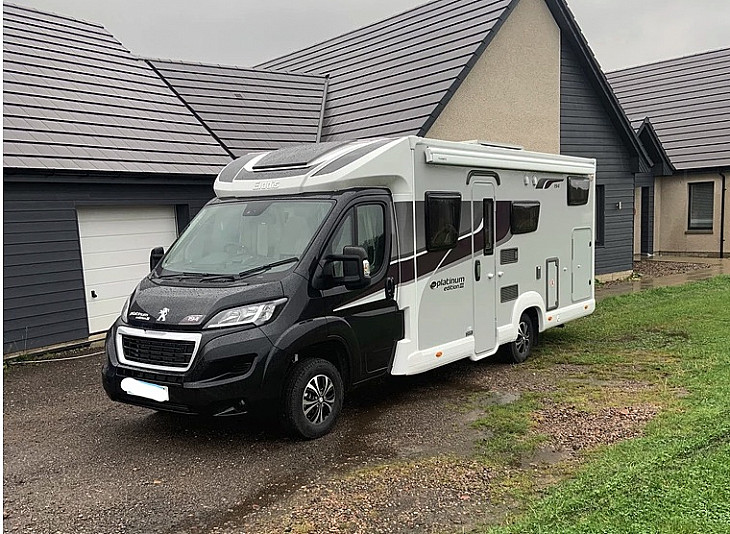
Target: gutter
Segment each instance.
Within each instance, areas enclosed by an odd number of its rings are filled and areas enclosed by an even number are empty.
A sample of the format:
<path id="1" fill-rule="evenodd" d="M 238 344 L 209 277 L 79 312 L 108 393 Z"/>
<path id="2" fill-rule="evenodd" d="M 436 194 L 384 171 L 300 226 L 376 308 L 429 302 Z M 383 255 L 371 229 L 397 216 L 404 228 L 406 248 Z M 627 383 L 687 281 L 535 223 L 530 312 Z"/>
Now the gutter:
<path id="1" fill-rule="evenodd" d="M 724 259 L 724 242 L 725 238 L 724 234 L 725 230 L 725 223 L 726 201 L 727 190 L 726 185 L 726 170 L 722 169 L 719 173 L 722 178 L 721 195 L 720 231 L 719 257 Z"/>

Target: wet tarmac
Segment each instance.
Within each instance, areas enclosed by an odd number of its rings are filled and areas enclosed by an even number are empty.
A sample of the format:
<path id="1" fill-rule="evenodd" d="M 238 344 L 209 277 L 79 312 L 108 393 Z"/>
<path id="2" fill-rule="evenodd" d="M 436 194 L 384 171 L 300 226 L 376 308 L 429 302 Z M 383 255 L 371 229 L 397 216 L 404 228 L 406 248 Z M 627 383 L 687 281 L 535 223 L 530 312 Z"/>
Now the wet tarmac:
<path id="1" fill-rule="evenodd" d="M 199 418 L 157 413 L 108 401 L 100 385 L 101 356 L 84 359 L 11 366 L 4 375 L 4 532 L 45 533 L 125 533 L 212 532 L 220 525 L 286 497 L 302 486 L 386 460 L 472 453 L 475 436 L 463 410 L 458 409 L 493 371 L 510 367 L 502 364 L 461 362 L 415 377 L 391 378 L 355 391 L 346 402 L 342 418 L 331 434 L 313 442 L 291 440 L 273 422 L 246 415 L 226 418 Z"/>

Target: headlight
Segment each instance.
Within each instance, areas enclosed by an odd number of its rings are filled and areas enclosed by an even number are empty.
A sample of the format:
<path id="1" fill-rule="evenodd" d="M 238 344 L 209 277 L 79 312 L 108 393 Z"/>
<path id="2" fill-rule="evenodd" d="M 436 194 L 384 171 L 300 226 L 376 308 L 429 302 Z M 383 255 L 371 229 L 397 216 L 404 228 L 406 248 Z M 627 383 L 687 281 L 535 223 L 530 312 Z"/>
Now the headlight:
<path id="1" fill-rule="evenodd" d="M 286 302 L 286 298 L 277 300 L 231 308 L 223 311 L 214 316 L 207 324 L 204 328 L 217 328 L 247 324 L 263 325 L 271 319 L 278 306 Z"/>
<path id="2" fill-rule="evenodd" d="M 127 322 L 128 318 L 127 316 L 128 314 L 131 297 L 131 295 L 125 302 L 122 309 L 120 314 L 122 321 Z"/>

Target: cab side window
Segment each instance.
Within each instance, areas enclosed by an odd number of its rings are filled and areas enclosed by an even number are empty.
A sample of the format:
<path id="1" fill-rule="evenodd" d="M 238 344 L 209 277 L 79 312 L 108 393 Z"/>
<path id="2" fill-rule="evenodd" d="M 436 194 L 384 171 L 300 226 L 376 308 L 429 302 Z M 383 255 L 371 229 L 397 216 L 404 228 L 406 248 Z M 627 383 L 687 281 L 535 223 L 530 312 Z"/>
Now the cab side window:
<path id="1" fill-rule="evenodd" d="M 385 224 L 384 209 L 381 204 L 366 204 L 357 206 L 350 210 L 333 236 L 327 250 L 327 254 L 342 254 L 344 246 L 358 246 L 364 248 L 367 253 L 370 266 L 371 275 L 375 275 L 384 264 L 385 256 Z"/>

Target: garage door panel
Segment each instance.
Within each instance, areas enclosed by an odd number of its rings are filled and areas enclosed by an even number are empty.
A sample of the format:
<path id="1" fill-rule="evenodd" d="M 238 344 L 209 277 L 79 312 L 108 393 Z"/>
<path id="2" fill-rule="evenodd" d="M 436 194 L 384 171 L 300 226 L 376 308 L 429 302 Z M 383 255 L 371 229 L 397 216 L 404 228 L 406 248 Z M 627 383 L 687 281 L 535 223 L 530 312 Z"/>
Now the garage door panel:
<path id="1" fill-rule="evenodd" d="M 174 219 L 174 212 L 167 210 L 173 208 L 170 206 L 129 206 L 125 207 L 115 206 L 88 206 L 80 207 L 78 211 L 83 215 L 84 220 L 90 223 L 99 222 L 115 221 L 123 223 L 136 220 L 158 220 L 165 217 Z M 162 210 L 165 210 L 163 214 Z"/>
<path id="2" fill-rule="evenodd" d="M 98 302 L 95 311 L 100 315 L 107 315 L 114 314 L 118 317 L 125 302 L 128 297 L 119 297 Z"/>
<path id="3" fill-rule="evenodd" d="M 127 234 L 120 236 L 104 236 L 81 238 L 84 244 L 82 252 L 85 254 L 103 254 L 112 251 L 138 251 L 141 249 L 146 249 L 148 258 L 151 249 L 160 246 L 167 248 L 171 243 L 168 232 L 154 232 L 156 233 L 138 234 Z M 113 242 L 114 247 L 112 250 L 109 241 Z"/>
<path id="4" fill-rule="evenodd" d="M 77 210 L 81 245 L 89 329 L 90 333 L 106 331 L 118 316 L 125 301 L 139 281 L 148 274 L 150 249 L 159 246 L 168 248 L 176 237 L 177 229 L 173 206 L 144 206 L 140 207 L 82 207 Z"/>
<path id="5" fill-rule="evenodd" d="M 86 274 L 85 282 L 97 290 L 107 285 L 125 282 L 136 284 L 145 276 L 149 273 L 149 262 L 139 265 L 128 265 L 89 270 Z"/>
<path id="6" fill-rule="evenodd" d="M 129 259 L 129 252 L 125 250 L 116 251 L 105 253 L 104 252 L 90 253 L 85 254 L 85 261 L 84 266 L 88 272 L 90 271 L 112 267 L 116 267 L 127 263 Z M 149 253 L 152 247 L 147 250 L 147 260 L 133 265 L 145 265 L 149 271 Z"/>
<path id="7" fill-rule="evenodd" d="M 121 236 L 138 235 L 145 235 L 159 233 L 159 224 L 161 221 L 155 221 L 147 220 L 145 221 L 133 221 L 133 224 L 126 224 L 122 221 L 93 222 L 91 227 L 85 227 L 84 234 L 80 236 L 86 238 L 91 237 Z M 166 221 L 171 226 L 175 225 L 175 220 L 171 219 Z"/>

